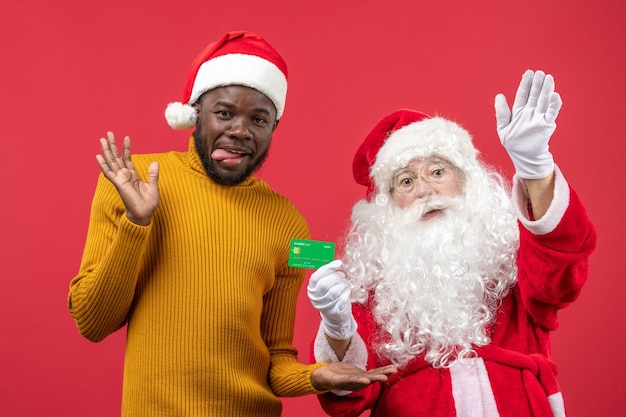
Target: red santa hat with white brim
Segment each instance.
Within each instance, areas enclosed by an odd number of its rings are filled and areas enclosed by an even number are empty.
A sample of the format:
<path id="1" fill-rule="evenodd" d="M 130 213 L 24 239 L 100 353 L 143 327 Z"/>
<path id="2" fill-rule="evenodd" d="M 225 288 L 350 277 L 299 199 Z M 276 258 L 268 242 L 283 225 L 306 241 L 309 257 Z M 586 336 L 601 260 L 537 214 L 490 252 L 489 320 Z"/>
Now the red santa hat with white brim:
<path id="1" fill-rule="evenodd" d="M 367 187 L 366 198 L 371 199 L 377 193 L 387 193 L 391 188 L 392 176 L 397 170 L 406 167 L 412 160 L 436 156 L 442 157 L 448 160 L 462 171 L 477 162 L 478 151 L 473 145 L 471 136 L 468 131 L 456 123 L 440 117 L 431 117 L 424 113 L 408 109 L 399 109 L 387 115 L 375 126 L 362 143 L 355 154 L 353 161 L 353 175 L 356 182 Z"/>
<path id="2" fill-rule="evenodd" d="M 287 67 L 286 63 L 277 51 L 265 40 L 255 33 L 243 31 L 226 32 L 219 40 L 210 44 L 200 53 L 191 66 L 181 101 L 169 103 L 165 111 L 165 117 L 170 127 L 174 129 L 185 129 L 195 127 L 197 120 L 197 113 L 192 105 L 206 92 L 214 88 L 232 85 L 239 85 L 253 88 L 268 97 L 276 108 L 278 120 L 284 113 L 287 89 Z"/>

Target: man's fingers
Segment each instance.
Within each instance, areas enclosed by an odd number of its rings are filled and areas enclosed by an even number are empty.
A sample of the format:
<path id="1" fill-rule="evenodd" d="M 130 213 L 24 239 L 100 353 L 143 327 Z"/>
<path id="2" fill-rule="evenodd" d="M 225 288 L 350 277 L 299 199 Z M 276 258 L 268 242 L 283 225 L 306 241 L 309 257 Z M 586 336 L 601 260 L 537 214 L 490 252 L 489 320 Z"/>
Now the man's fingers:
<path id="1" fill-rule="evenodd" d="M 365 383 L 369 384 L 375 382 L 387 381 L 389 375 L 395 374 L 397 371 L 397 367 L 393 365 L 386 366 L 368 370 L 353 376 L 359 379 L 360 383 Z M 352 382 L 356 382 L 354 378 Z"/>
<path id="2" fill-rule="evenodd" d="M 115 171 L 121 168 L 122 161 L 119 155 L 116 144 L 115 139 L 112 133 L 108 131 L 107 138 L 101 138 L 100 141 L 102 151 L 102 155 L 110 169 Z"/>
<path id="3" fill-rule="evenodd" d="M 103 156 L 98 154 L 96 157 L 97 162 L 101 170 L 108 179 L 110 177 L 109 172 L 110 174 L 111 170 L 104 157 Z"/>
<path id="4" fill-rule="evenodd" d="M 158 162 L 153 162 L 149 165 L 148 172 L 148 178 L 147 183 L 150 185 L 158 186 L 159 169 L 159 165 Z"/>
<path id="5" fill-rule="evenodd" d="M 122 160 L 123 166 L 132 170 L 134 170 L 134 166 L 132 162 L 131 147 L 131 143 L 130 139 L 127 135 L 124 139 L 122 151 Z"/>
<path id="6" fill-rule="evenodd" d="M 369 370 L 365 373 L 371 376 L 386 376 L 391 375 L 397 372 L 397 367 L 394 365 L 388 365 L 386 366 L 377 368 Z"/>
<path id="7" fill-rule="evenodd" d="M 130 143 L 130 139 L 127 135 L 123 140 L 121 153 L 119 150 L 113 132 L 107 132 L 106 138 L 101 138 L 100 140 L 103 158 L 110 170 L 117 171 L 124 168 L 128 168 L 134 171 L 134 166 L 132 162 L 131 148 Z"/>
<path id="8" fill-rule="evenodd" d="M 117 146 L 114 135 L 111 131 L 107 132 L 107 141 L 109 149 L 113 158 L 117 160 L 121 159 Z"/>
<path id="9" fill-rule="evenodd" d="M 101 137 L 100 141 L 102 153 L 101 157 L 109 170 L 116 171 L 119 169 L 119 165 L 114 155 L 114 152 L 110 143 L 108 139 L 102 138 Z"/>

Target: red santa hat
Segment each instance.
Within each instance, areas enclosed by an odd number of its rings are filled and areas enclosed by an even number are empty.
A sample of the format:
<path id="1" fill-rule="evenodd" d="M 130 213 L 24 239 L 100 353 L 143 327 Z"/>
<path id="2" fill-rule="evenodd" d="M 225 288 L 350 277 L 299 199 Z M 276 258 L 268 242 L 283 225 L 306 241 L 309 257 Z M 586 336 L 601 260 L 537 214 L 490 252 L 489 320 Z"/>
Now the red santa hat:
<path id="1" fill-rule="evenodd" d="M 391 187 L 392 176 L 399 169 L 407 166 L 412 160 L 424 158 L 436 155 L 447 159 L 462 171 L 470 163 L 477 160 L 478 152 L 474 146 L 469 132 L 456 123 L 440 117 L 431 117 L 424 113 L 408 109 L 399 109 L 384 117 L 367 136 L 356 152 L 353 161 L 353 175 L 356 182 L 367 187 L 366 197 L 370 200 L 376 191 L 386 193 Z"/>
<path id="2" fill-rule="evenodd" d="M 169 103 L 165 111 L 165 118 L 172 129 L 187 129 L 195 126 L 197 121 L 197 112 L 192 106 L 202 94 L 214 88 L 231 85 L 241 85 L 255 89 L 267 96 L 275 105 L 277 112 L 277 120 L 282 117 L 285 107 L 287 88 L 287 67 L 286 63 L 276 50 L 266 41 L 257 34 L 244 31 L 226 32 L 220 39 L 210 44 L 200 53 L 191 66 L 181 101 Z"/>

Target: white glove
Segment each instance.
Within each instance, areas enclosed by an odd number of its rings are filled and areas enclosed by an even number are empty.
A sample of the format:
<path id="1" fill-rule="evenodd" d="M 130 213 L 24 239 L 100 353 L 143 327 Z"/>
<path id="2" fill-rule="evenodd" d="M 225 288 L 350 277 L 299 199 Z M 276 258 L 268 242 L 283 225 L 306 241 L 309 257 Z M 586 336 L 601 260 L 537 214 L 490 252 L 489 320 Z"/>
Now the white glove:
<path id="1" fill-rule="evenodd" d="M 510 110 L 504 94 L 498 94 L 495 98 L 495 109 L 498 134 L 513 163 L 517 173 L 521 178 L 530 179 L 539 179 L 548 176 L 554 169 L 554 161 L 548 145 L 549 140 L 556 127 L 555 121 L 562 104 L 561 96 L 554 90 L 554 78 L 549 74 L 539 71 L 527 70 L 523 75 L 517 91 L 512 109 Z"/>
<path id="2" fill-rule="evenodd" d="M 343 267 L 342 260 L 335 260 L 317 269 L 311 276 L 307 289 L 308 296 L 314 308 L 319 311 L 322 319 L 322 324 L 325 334 L 334 339 L 341 340 L 347 340 L 351 338 L 356 331 L 357 325 L 352 313 L 352 307 L 350 299 L 350 288 L 343 272 L 337 270 Z"/>

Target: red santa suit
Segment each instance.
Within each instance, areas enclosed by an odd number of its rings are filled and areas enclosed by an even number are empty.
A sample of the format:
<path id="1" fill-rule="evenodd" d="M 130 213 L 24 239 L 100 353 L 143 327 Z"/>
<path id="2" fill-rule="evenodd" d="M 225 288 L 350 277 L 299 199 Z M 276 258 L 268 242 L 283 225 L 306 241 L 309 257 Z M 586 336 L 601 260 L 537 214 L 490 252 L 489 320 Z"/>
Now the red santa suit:
<path id="1" fill-rule="evenodd" d="M 550 332 L 558 328 L 557 313 L 577 298 L 588 276 L 588 258 L 595 246 L 595 231 L 580 200 L 564 179 L 557 167 L 554 199 L 547 213 L 539 221 L 532 221 L 527 214 L 526 200 L 518 181 L 514 181 L 513 195 L 517 197 L 520 232 L 520 245 L 517 259 L 518 267 L 518 282 L 503 300 L 492 328 L 490 345 L 476 348 L 477 357 L 463 364 L 457 362 L 449 368 L 434 368 L 420 356 L 415 358 L 384 383 L 377 383 L 354 393 L 327 393 L 319 396 L 322 407 L 330 416 L 357 416 L 371 408 L 371 417 L 414 416 L 442 417 L 457 416 L 479 417 L 484 416 L 565 416 L 565 409 L 556 376 L 557 370 L 551 359 Z M 390 363 L 373 349 L 379 339 L 379 326 L 374 320 L 367 305 L 353 305 L 353 313 L 358 324 L 358 330 L 343 360 L 371 370 Z M 318 361 L 337 361 L 321 330 L 314 344 L 313 358 Z"/>

